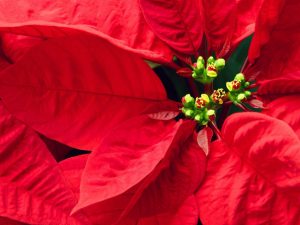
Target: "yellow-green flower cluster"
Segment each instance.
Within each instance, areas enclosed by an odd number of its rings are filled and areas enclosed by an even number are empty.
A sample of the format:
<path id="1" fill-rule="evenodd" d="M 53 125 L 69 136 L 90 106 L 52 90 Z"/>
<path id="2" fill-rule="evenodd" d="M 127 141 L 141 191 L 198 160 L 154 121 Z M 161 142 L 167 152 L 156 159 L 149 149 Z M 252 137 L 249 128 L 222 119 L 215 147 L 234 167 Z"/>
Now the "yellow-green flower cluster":
<path id="1" fill-rule="evenodd" d="M 212 56 L 209 57 L 206 62 L 206 66 L 205 63 L 205 61 L 203 57 L 201 56 L 199 56 L 196 63 L 193 64 L 193 70 L 192 77 L 196 80 L 204 84 L 207 84 L 212 82 L 214 78 L 215 78 L 218 76 L 218 72 L 225 67 L 225 60 L 221 58 L 217 59 L 216 59 Z"/>

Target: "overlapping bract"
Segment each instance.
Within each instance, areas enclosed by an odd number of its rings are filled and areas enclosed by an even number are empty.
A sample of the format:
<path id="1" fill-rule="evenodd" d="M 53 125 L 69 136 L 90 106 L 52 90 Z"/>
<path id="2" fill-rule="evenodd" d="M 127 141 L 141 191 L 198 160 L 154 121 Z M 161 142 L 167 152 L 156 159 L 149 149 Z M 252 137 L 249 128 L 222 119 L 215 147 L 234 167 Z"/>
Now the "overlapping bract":
<path id="1" fill-rule="evenodd" d="M 300 141 L 291 128 L 285 123 L 262 114 L 252 113 L 243 113 L 233 115 L 227 119 L 222 129 L 222 132 L 224 140 L 217 141 L 212 144 L 211 153 L 209 157 L 206 177 L 204 185 L 200 189 L 197 195 L 199 204 L 200 216 L 204 224 L 260 224 L 264 223 L 273 224 L 298 224 L 300 220 L 299 214 L 300 160 L 299 154 L 300 145 Z"/>
<path id="2" fill-rule="evenodd" d="M 87 221 L 84 215 L 80 214 L 71 218 L 70 214 L 71 210 L 76 203 L 77 199 L 68 187 L 65 177 L 61 173 L 58 164 L 51 155 L 46 146 L 36 133 L 31 129 L 14 118 L 4 107 L 2 102 L 0 102 L 0 113 L 1 117 L 0 124 L 1 131 L 0 144 L 1 166 L 0 181 L 0 212 L 1 216 L 25 223 L 34 224 L 83 224 Z"/>
<path id="3" fill-rule="evenodd" d="M 161 121 L 150 119 L 147 115 L 126 122 L 110 132 L 99 147 L 89 156 L 86 167 L 83 172 L 80 190 L 80 199 L 73 211 L 75 214 L 84 210 L 96 221 L 103 224 L 136 224 L 141 221 L 155 220 L 156 217 L 172 220 L 172 217 L 181 216 L 190 220 L 196 220 L 197 214 L 189 212 L 182 212 L 178 215 L 169 213 L 177 211 L 180 206 L 185 207 L 183 203 L 191 204 L 194 192 L 199 186 L 204 176 L 206 159 L 203 150 L 193 141 L 193 130 L 194 124 L 190 122 Z M 167 218 L 163 217 L 166 213 Z"/>
<path id="4" fill-rule="evenodd" d="M 6 135 L 1 134 L 3 161 L 0 167 L 5 171 L 1 177 L 3 193 L 9 191 L 9 195 L 1 194 L 0 211 L 0 222 L 11 224 L 21 222 L 37 224 L 89 224 L 190 225 L 197 224 L 198 215 L 204 224 L 298 224 L 300 219 L 297 213 L 299 208 L 299 148 L 298 83 L 299 21 L 296 10 L 300 7 L 297 1 L 264 1 L 260 11 L 261 1 L 136 1 L 93 1 L 83 0 L 74 2 L 56 1 L 2 1 L 0 17 L 1 44 L 0 59 L 0 95 L 10 112 L 30 126 L 17 122 L 3 107 L 1 125 Z M 159 62 L 170 62 L 174 53 L 182 56 L 198 52 L 204 31 L 209 47 L 219 55 L 224 55 L 232 50 L 241 39 L 252 33 L 258 12 L 256 31 L 249 55 L 250 62 L 255 63 L 245 72 L 248 77 L 255 77 L 261 82 L 257 94 L 268 105 L 264 113 L 279 119 L 255 113 L 237 114 L 227 119 L 222 130 L 223 139 L 209 144 L 210 132 L 202 131 L 203 141 L 198 141 L 202 148 L 197 145 L 192 122 L 170 120 L 176 113 L 176 107 L 167 98 L 161 83 L 150 70 L 133 52 L 145 58 Z M 90 154 L 79 156 L 56 163 L 40 138 L 31 128 L 68 145 L 94 151 Z M 203 185 L 199 187 L 204 175 L 206 160 L 204 153 L 208 154 L 208 170 Z M 126 53 L 117 46 L 130 51 Z M 162 112 L 172 110 L 169 115 Z"/>
<path id="5" fill-rule="evenodd" d="M 222 57 L 234 49 L 241 40 L 253 33 L 255 25 L 255 21 L 263 0 L 250 1 L 248 0 L 237 1 L 227 0 L 200 0 L 201 4 L 201 16 L 203 21 L 204 29 L 211 50 L 215 51 L 218 56 Z"/>
<path id="6" fill-rule="evenodd" d="M 76 148 L 90 150 L 96 148 L 104 134 L 109 128 L 126 119 L 139 114 L 155 112 L 159 109 L 172 109 L 176 112 L 176 105 L 168 101 L 162 85 L 159 80 L 145 63 L 134 55 L 123 51 L 106 42 L 89 35 L 78 35 L 70 37 L 62 37 L 44 41 L 27 51 L 23 57 L 8 68 L 0 73 L 1 95 L 5 103 L 16 116 L 40 132 L 49 137 L 60 141 Z"/>
<path id="7" fill-rule="evenodd" d="M 138 0 L 128 1 L 93 1 L 89 0 L 71 1 L 66 0 L 42 1 L 37 2 L 32 0 L 5 1 L 0 2 L 0 29 L 6 31 L 33 36 L 63 36 L 67 33 L 74 33 L 74 29 L 82 32 L 86 32 L 104 38 L 120 47 L 136 53 L 146 58 L 157 61 L 168 62 L 172 60 L 172 52 L 167 45 L 162 42 L 153 32 L 146 23 L 142 14 L 139 8 Z M 68 30 L 56 29 L 57 26 L 68 28 Z M 21 28 L 21 30 L 14 30 L 16 26 Z M 28 27 L 32 31 L 28 32 Z"/>
<path id="8" fill-rule="evenodd" d="M 199 204 L 200 216 L 204 224 L 300 224 L 299 212 L 300 180 L 299 153 L 299 106 L 298 102 L 299 84 L 299 67 L 297 55 L 300 49 L 297 39 L 300 33 L 297 25 L 299 20 L 294 11 L 299 8 L 299 3 L 295 1 L 265 1 L 259 14 L 256 29 L 250 49 L 249 58 L 252 64 L 244 73 L 251 79 L 256 78 L 260 85 L 257 92 L 258 97 L 266 104 L 263 113 L 270 116 L 251 113 L 236 114 L 227 119 L 222 129 L 223 140 L 212 143 L 212 147 L 208 162 L 207 177 L 197 196 Z M 285 37 L 289 32 L 291 39 Z"/>

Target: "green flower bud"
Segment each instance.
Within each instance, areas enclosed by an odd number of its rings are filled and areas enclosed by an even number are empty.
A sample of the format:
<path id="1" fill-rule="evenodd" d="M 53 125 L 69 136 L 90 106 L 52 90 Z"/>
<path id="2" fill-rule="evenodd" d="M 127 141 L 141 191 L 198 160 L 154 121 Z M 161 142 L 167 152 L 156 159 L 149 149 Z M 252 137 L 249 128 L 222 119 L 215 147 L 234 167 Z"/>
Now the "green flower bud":
<path id="1" fill-rule="evenodd" d="M 202 68 L 203 67 L 204 69 L 204 65 L 205 63 L 204 58 L 201 56 L 199 56 L 197 60 L 197 64 L 196 62 L 197 66 L 197 68 Z"/>
<path id="2" fill-rule="evenodd" d="M 204 67 L 200 68 L 194 68 L 194 72 L 195 72 L 197 77 L 198 77 L 202 76 L 204 71 Z"/>
<path id="3" fill-rule="evenodd" d="M 213 64 L 215 61 L 214 57 L 212 56 L 210 56 L 207 60 L 207 64 Z"/>
<path id="4" fill-rule="evenodd" d="M 233 90 L 232 83 L 233 82 L 226 82 L 226 86 L 229 91 L 232 91 Z"/>
<path id="5" fill-rule="evenodd" d="M 193 107 L 195 103 L 195 99 L 189 94 L 188 94 L 183 97 L 182 98 L 182 103 L 184 107 Z"/>
<path id="6" fill-rule="evenodd" d="M 194 117 L 195 121 L 200 122 L 202 119 L 202 115 L 200 114 L 198 114 Z"/>
<path id="7" fill-rule="evenodd" d="M 245 91 L 244 93 L 246 96 L 247 97 L 251 96 L 251 92 L 249 91 Z"/>
<path id="8" fill-rule="evenodd" d="M 182 112 L 184 113 L 186 117 L 193 117 L 194 113 L 195 112 L 191 109 L 182 108 Z"/>
<path id="9" fill-rule="evenodd" d="M 237 73 L 234 79 L 235 80 L 240 81 L 241 82 L 245 80 L 245 78 L 243 74 L 242 73 L 238 73 L 238 75 Z"/>
<path id="10" fill-rule="evenodd" d="M 237 99 L 240 103 L 241 102 L 247 99 L 246 95 L 244 93 L 240 93 L 239 95 L 238 93 Z"/>
<path id="11" fill-rule="evenodd" d="M 224 68 L 225 66 L 225 60 L 222 58 L 220 58 L 216 60 L 214 64 L 217 70 L 220 70 Z"/>
<path id="12" fill-rule="evenodd" d="M 192 74 L 192 76 L 194 79 L 199 78 L 199 76 L 196 72 L 195 69 Z"/>
<path id="13" fill-rule="evenodd" d="M 215 70 L 209 70 L 208 68 L 207 72 L 207 76 L 213 78 L 217 77 L 218 74 L 217 73 Z"/>

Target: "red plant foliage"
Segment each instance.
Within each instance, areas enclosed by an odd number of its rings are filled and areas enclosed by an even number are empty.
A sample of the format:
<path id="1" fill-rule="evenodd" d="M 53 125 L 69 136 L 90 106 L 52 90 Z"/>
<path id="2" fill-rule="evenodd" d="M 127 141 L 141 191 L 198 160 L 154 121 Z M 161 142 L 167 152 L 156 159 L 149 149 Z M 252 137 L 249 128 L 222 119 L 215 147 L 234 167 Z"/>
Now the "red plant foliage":
<path id="1" fill-rule="evenodd" d="M 0 4 L 0 99 L 0 224 L 63 224 L 182 225 L 196 225 L 199 218 L 205 224 L 299 224 L 300 169 L 299 114 L 299 69 L 300 36 L 298 11 L 300 4 L 297 0 L 275 0 L 204 1 L 121 0 L 96 1 L 92 0 L 68 1 L 2 0 Z M 168 99 L 161 82 L 141 58 L 171 64 L 172 56 L 176 55 L 182 60 L 191 55 L 197 55 L 201 47 L 207 44 L 208 52 L 215 51 L 218 56 L 227 56 L 243 38 L 253 33 L 255 26 L 255 31 L 248 56 L 250 64 L 246 67 L 245 74 L 249 79 L 256 79 L 260 85 L 255 95 L 266 105 L 262 113 L 238 113 L 226 119 L 221 132 L 221 139 L 211 142 L 212 131 L 204 128 L 196 135 L 194 122 L 174 119 L 178 113 L 178 104 Z M 69 146 L 92 151 L 58 162 L 52 157 L 62 160 L 71 148 L 59 148 L 58 142 L 45 141 L 40 134 Z M 186 66 L 181 70 L 185 75 L 188 71 Z"/>

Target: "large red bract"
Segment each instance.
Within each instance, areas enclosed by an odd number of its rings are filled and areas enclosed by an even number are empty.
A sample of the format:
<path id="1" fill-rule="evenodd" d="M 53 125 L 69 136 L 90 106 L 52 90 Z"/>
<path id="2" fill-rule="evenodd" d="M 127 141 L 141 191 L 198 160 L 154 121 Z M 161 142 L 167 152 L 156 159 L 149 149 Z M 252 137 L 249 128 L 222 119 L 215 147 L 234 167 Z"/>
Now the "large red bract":
<path id="1" fill-rule="evenodd" d="M 166 1 L 160 0 L 55 1 L 9 0 L 0 2 L 0 98 L 0 224 L 59 224 L 186 225 L 196 225 L 199 219 L 205 224 L 298 224 L 300 220 L 299 210 L 300 182 L 299 99 L 299 15 L 300 3 L 296 0 L 239 0 L 235 1 L 219 0 Z M 206 52 L 214 51 L 217 56 L 227 57 L 242 39 L 254 32 L 248 56 L 250 64 L 245 64 L 245 75 L 250 79 L 257 79 L 259 86 L 256 95 L 266 105 L 262 113 L 240 113 L 227 118 L 222 128 L 221 139 L 210 142 L 212 135 L 209 129 L 203 129 L 196 135 L 194 122 L 174 119 L 178 114 L 178 105 L 168 99 L 164 87 L 159 79 L 141 58 L 172 65 L 173 56 L 190 63 L 186 58 L 190 55 L 198 56 L 201 47 L 207 47 Z M 61 144 L 92 151 L 80 156 L 64 159 L 71 149 L 65 145 L 63 154 L 56 151 Z"/>
<path id="2" fill-rule="evenodd" d="M 136 56 L 115 47 L 106 41 L 102 40 L 90 35 L 78 35 L 46 40 L 29 49 L 22 57 L 11 66 L 0 73 L 1 95 L 5 103 L 14 114 L 20 119 L 31 125 L 35 129 L 49 137 L 57 140 L 76 148 L 89 150 L 96 148 L 107 130 L 124 120 L 140 114 L 156 112 L 160 110 L 177 110 L 176 105 L 168 100 L 162 85 L 160 81 L 146 64 Z"/>
<path id="3" fill-rule="evenodd" d="M 51 155 L 46 146 L 36 133 L 30 128 L 20 122 L 5 109 L 2 102 L 0 102 L 0 128 L 1 132 L 0 143 L 0 163 L 1 167 L 0 176 L 0 215 L 13 220 L 31 224 L 59 224 L 73 224 L 71 225 L 88 224 L 84 214 L 78 214 L 71 218 L 70 213 L 76 203 L 77 199 L 69 188 L 65 178 L 62 174 L 57 163 Z M 3 219 L 3 224 L 10 223 L 8 219 Z"/>
<path id="4" fill-rule="evenodd" d="M 222 133 L 224 140 L 217 141 L 212 144 L 211 153 L 209 157 L 206 178 L 197 195 L 199 204 L 200 217 L 204 224 L 258 224 L 266 222 L 272 224 L 298 224 L 300 219 L 299 216 L 300 160 L 300 142 L 297 136 L 291 128 L 285 123 L 281 121 L 262 114 L 252 113 L 243 113 L 233 115 L 227 119 L 222 129 Z"/>

